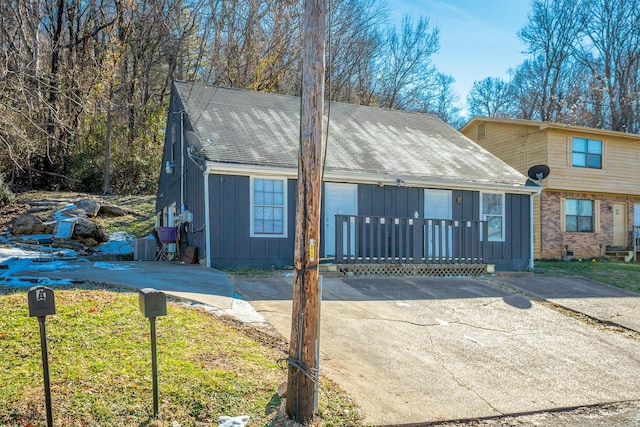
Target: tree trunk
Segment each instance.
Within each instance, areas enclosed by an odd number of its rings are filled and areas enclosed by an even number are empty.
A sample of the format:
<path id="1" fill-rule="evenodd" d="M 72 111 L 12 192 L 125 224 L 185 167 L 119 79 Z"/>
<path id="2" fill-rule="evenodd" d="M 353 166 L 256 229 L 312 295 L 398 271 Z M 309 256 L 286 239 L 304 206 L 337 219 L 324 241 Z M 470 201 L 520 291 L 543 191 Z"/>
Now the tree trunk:
<path id="1" fill-rule="evenodd" d="M 65 0 L 59 0 L 57 4 L 56 15 L 52 38 L 52 52 L 50 66 L 50 71 L 48 93 L 49 109 L 47 121 L 47 145 L 43 163 L 45 171 L 49 172 L 53 172 L 55 168 L 53 156 L 55 156 L 58 145 L 56 131 L 58 93 L 59 85 L 58 76 L 61 46 L 60 41 L 62 30 Z"/>
<path id="2" fill-rule="evenodd" d="M 110 179 L 110 164 L 111 160 L 110 156 L 112 136 L 113 121 L 111 104 L 109 99 L 107 115 L 107 127 L 105 141 L 105 161 L 104 180 L 103 195 L 111 194 Z M 111 88 L 110 93 L 110 100 L 113 95 L 113 91 Z"/>
<path id="3" fill-rule="evenodd" d="M 314 414 L 314 384 L 318 377 L 316 370 L 316 344 L 318 333 L 318 271 L 320 232 L 320 216 L 322 181 L 322 129 L 324 94 L 325 52 L 324 42 L 326 7 L 324 0 L 307 0 L 305 4 L 304 47 L 300 127 L 300 146 L 298 174 L 298 185 L 294 263 L 295 272 L 293 298 L 292 326 L 289 353 L 289 363 L 286 411 L 289 417 L 301 423 L 305 423 L 311 420 Z"/>

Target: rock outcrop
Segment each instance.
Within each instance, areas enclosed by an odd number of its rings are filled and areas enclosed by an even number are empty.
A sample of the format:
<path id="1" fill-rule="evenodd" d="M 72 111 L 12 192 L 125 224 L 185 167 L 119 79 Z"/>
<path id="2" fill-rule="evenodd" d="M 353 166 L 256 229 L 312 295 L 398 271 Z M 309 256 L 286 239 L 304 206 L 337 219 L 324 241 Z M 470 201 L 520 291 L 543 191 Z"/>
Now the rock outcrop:
<path id="1" fill-rule="evenodd" d="M 47 227 L 43 221 L 39 217 L 32 213 L 28 213 L 21 216 L 14 222 L 12 232 L 15 235 L 30 235 L 47 233 Z M 53 228 L 51 225 L 51 232 Z"/>
<path id="2" fill-rule="evenodd" d="M 57 224 L 73 222 L 73 232 L 69 238 L 89 247 L 94 247 L 108 240 L 104 230 L 92 218 L 100 216 L 122 216 L 128 214 L 125 210 L 116 206 L 108 205 L 102 205 L 93 199 L 82 199 L 75 202 L 73 207 L 66 207 L 62 209 L 50 210 L 47 216 L 41 206 L 37 205 L 37 216 L 35 211 L 21 216 L 13 223 L 12 234 L 18 236 L 24 236 L 42 234 L 54 234 Z M 66 219 L 60 220 L 60 216 Z"/>

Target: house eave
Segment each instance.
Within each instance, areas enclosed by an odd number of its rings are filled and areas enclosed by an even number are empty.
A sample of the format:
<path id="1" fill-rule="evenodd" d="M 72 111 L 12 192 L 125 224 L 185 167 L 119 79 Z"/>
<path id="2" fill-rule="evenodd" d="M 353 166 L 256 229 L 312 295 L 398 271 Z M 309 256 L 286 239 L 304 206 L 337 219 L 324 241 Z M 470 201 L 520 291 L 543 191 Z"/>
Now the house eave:
<path id="1" fill-rule="evenodd" d="M 475 123 L 483 122 L 532 127 L 540 130 L 569 131 L 575 133 L 585 133 L 595 135 L 612 137 L 637 141 L 640 140 L 640 135 L 621 131 L 617 131 L 606 129 L 593 128 L 554 122 L 546 122 L 534 120 L 492 117 L 474 116 L 460 128 L 460 133 L 466 133 Z"/>
<path id="2" fill-rule="evenodd" d="M 324 182 L 345 182 L 363 184 L 430 188 L 503 192 L 526 194 L 539 194 L 540 188 L 536 186 L 526 186 L 522 184 L 485 182 L 476 182 L 457 180 L 436 179 L 427 177 L 419 177 L 402 175 L 392 176 L 385 174 L 367 173 L 348 171 L 324 171 Z M 297 179 L 298 170 L 294 168 L 219 162 L 207 161 L 207 172 L 212 174 L 247 175 L 274 176 Z"/>

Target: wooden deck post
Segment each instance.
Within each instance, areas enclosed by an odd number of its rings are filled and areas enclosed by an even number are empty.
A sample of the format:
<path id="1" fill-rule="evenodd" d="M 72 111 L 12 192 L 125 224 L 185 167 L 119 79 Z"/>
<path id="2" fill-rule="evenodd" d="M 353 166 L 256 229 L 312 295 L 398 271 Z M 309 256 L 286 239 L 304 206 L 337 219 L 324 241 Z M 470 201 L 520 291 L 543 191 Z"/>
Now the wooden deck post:
<path id="1" fill-rule="evenodd" d="M 300 423 L 306 423 L 313 419 L 314 412 L 314 385 L 318 377 L 316 370 L 316 339 L 318 335 L 318 271 L 320 240 L 320 219 L 322 180 L 322 129 L 324 94 L 325 58 L 325 42 L 324 44 L 326 7 L 324 0 L 305 0 L 304 47 L 300 120 L 300 141 L 294 261 L 294 281 L 291 336 L 288 361 L 288 376 L 286 406 L 287 416 Z"/>

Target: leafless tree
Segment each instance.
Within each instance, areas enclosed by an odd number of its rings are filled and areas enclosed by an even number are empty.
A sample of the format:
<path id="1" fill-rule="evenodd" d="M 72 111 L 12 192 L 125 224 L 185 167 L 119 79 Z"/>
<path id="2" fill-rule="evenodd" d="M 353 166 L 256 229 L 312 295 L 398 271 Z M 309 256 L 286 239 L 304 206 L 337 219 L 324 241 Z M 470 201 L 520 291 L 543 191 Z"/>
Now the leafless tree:
<path id="1" fill-rule="evenodd" d="M 528 17 L 528 21 L 524 28 L 518 34 L 521 40 L 527 44 L 529 53 L 536 59 L 531 65 L 535 65 L 535 74 L 524 74 L 519 77 L 523 80 L 527 75 L 538 80 L 540 96 L 536 108 L 540 121 L 555 121 L 562 110 L 561 94 L 564 89 L 560 86 L 566 81 L 567 65 L 569 61 L 580 30 L 580 17 L 583 12 L 582 0 L 533 0 L 532 5 L 532 10 Z M 529 65 L 527 69 L 532 70 Z"/>
<path id="2" fill-rule="evenodd" d="M 640 17 L 640 1 L 636 0 L 615 1 L 607 0 L 587 0 L 584 4 L 586 11 L 581 22 L 584 29 L 584 37 L 581 38 L 576 51 L 583 64 L 590 68 L 594 82 L 598 83 L 593 88 L 592 96 L 601 96 L 603 104 L 607 108 L 608 118 L 606 126 L 613 130 L 637 133 L 640 129 L 638 119 L 640 76 L 640 28 L 638 24 Z"/>
<path id="3" fill-rule="evenodd" d="M 173 79 L 298 95 L 300 91 L 302 47 L 302 0 L 8 0 L 0 2 L 0 169 L 15 184 L 30 187 L 56 187 L 106 192 L 150 191 L 157 181 L 169 91 Z M 415 24 L 407 17 L 401 26 L 385 33 L 388 11 L 385 0 L 333 0 L 326 33 L 331 49 L 330 100 L 432 112 L 450 121 L 457 114 L 451 76 L 439 74 L 429 59 L 438 48 L 438 31 L 430 27 L 427 19 L 419 19 Z"/>
<path id="4" fill-rule="evenodd" d="M 385 108 L 396 109 L 406 109 L 417 101 L 421 101 L 430 90 L 429 84 L 437 72 L 431 61 L 431 56 L 439 50 L 439 29 L 430 29 L 428 18 L 419 18 L 415 25 L 409 16 L 404 16 L 399 32 L 394 25 L 388 30 L 384 44 L 384 49 L 378 59 L 378 73 L 380 77 L 377 81 L 376 92 L 379 97 L 379 105 Z"/>
<path id="5" fill-rule="evenodd" d="M 475 81 L 467 97 L 467 103 L 470 114 L 479 116 L 498 117 L 509 117 L 513 109 L 514 95 L 511 84 L 499 78 L 489 77 L 479 81 Z"/>
<path id="6" fill-rule="evenodd" d="M 370 104 L 372 100 L 373 84 L 372 77 L 374 75 L 375 61 L 382 46 L 380 30 L 385 24 L 385 19 L 388 13 L 383 4 L 376 0 L 342 0 L 333 2 L 328 14 L 328 37 L 329 42 L 327 52 L 328 58 L 327 93 L 331 100 L 360 104 Z"/>

